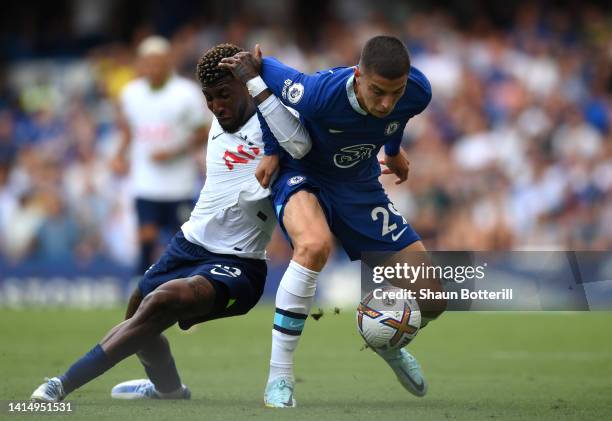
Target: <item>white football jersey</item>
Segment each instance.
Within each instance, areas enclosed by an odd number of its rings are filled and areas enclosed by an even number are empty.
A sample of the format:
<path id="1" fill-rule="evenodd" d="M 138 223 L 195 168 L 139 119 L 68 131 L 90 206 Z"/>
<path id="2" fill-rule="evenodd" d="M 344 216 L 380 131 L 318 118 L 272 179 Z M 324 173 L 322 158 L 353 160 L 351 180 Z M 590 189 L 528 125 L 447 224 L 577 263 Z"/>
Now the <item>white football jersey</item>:
<path id="1" fill-rule="evenodd" d="M 214 253 L 235 255 L 246 258 L 265 259 L 265 250 L 277 220 L 269 199 L 270 191 L 261 187 L 255 176 L 255 170 L 264 155 L 264 144 L 257 114 L 254 114 L 245 124 L 234 133 L 226 133 L 215 118 L 209 131 L 206 162 L 206 180 L 198 201 L 188 221 L 181 228 L 187 240 L 201 246 Z"/>
<path id="2" fill-rule="evenodd" d="M 198 164 L 192 155 L 185 155 L 169 161 L 157 162 L 152 159 L 152 154 L 160 150 L 177 148 L 185 145 L 195 129 L 209 123 L 211 118 L 199 87 L 193 82 L 185 78 L 173 75 L 160 89 L 152 89 L 147 80 L 142 78 L 130 82 L 121 93 L 120 104 L 129 124 L 132 136 L 131 145 L 131 160 L 130 171 L 133 195 L 139 198 L 160 201 L 172 201 L 192 198 L 198 184 Z"/>

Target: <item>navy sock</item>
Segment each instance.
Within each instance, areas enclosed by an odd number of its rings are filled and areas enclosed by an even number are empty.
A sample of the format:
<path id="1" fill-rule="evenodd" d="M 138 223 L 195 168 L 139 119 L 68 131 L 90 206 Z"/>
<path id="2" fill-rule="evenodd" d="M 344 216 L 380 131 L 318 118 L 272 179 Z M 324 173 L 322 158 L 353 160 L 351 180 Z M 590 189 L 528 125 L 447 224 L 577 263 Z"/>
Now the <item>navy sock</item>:
<path id="1" fill-rule="evenodd" d="M 169 361 L 163 364 L 152 365 L 150 366 L 143 362 L 144 369 L 148 376 L 155 386 L 156 390 L 163 393 L 169 393 L 178 390 L 182 385 L 174 360 L 171 356 Z"/>
<path id="2" fill-rule="evenodd" d="M 63 375 L 59 377 L 62 382 L 65 394 L 69 393 L 102 374 L 115 365 L 115 362 L 111 362 L 99 343 L 71 366 Z"/>

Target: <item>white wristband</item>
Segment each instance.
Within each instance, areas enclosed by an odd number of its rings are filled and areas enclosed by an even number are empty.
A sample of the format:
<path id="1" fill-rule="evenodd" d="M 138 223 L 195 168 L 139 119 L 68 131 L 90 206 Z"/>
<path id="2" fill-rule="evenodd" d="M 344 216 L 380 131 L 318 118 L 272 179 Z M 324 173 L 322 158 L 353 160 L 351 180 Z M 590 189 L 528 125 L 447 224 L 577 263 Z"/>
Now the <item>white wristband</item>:
<path id="1" fill-rule="evenodd" d="M 246 82 L 246 85 L 248 90 L 250 94 L 253 98 L 257 97 L 263 91 L 268 88 L 264 81 L 263 80 L 260 76 L 256 76 L 258 77 L 253 78 Z"/>

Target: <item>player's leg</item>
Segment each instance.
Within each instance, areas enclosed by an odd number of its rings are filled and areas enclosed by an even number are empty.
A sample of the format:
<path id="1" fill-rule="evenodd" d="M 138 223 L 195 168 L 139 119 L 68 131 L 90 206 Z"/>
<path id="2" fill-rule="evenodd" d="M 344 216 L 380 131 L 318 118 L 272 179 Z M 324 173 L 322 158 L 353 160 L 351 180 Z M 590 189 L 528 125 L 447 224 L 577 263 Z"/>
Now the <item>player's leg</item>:
<path id="1" fill-rule="evenodd" d="M 170 347 L 169 342 L 163 333 L 144 344 L 136 354 L 149 378 L 125 382 L 116 385 L 111 392 L 111 397 L 119 399 L 135 399 L 148 398 L 156 391 L 167 397 L 188 398 L 190 393 L 187 387 L 182 384 Z M 137 287 L 129 299 L 125 320 L 129 319 L 134 315 L 142 300 L 142 293 Z"/>
<path id="2" fill-rule="evenodd" d="M 418 235 L 391 203 L 380 185 L 376 182 L 368 191 L 369 204 L 365 205 L 361 200 L 353 204 L 345 201 L 333 203 L 334 209 L 332 230 L 340 240 L 351 260 L 362 259 L 363 263 L 371 267 L 378 266 L 387 266 L 394 267 L 396 263 L 408 263 L 416 267 L 429 264 L 427 253 Z M 392 368 L 405 389 L 417 396 L 424 396 L 427 391 L 427 385 L 417 360 L 403 349 L 385 353 L 377 352 Z M 393 278 L 388 281 L 399 287 L 415 290 L 426 288 L 441 290 L 438 281 L 434 279 L 419 279 L 413 284 L 408 280 L 399 283 Z M 425 322 L 434 318 L 444 310 L 444 302 L 426 302 L 422 301 L 418 303 L 422 308 Z M 360 193 L 356 191 L 353 196 L 358 197 Z"/>
<path id="3" fill-rule="evenodd" d="M 401 250 L 391 258 L 389 264 L 393 266 L 396 262 L 405 263 L 417 267 L 422 265 L 426 267 L 432 264 L 427 251 L 422 241 L 418 240 Z M 411 282 L 407 279 L 393 280 L 389 281 L 397 287 L 414 290 L 418 298 L 419 296 L 418 291 L 426 289 L 436 293 L 444 291 L 440 280 L 434 277 L 420 277 Z M 447 301 L 443 299 L 431 299 L 425 300 L 417 298 L 417 302 L 421 313 L 421 328 L 425 327 L 428 323 L 441 315 L 446 309 Z"/>
<path id="4" fill-rule="evenodd" d="M 172 233 L 177 232 L 184 221 L 188 216 L 193 205 L 192 200 L 173 202 L 161 202 L 156 204 L 154 214 L 144 209 L 139 215 L 141 221 L 146 222 L 139 228 L 139 236 L 141 247 L 140 268 L 144 273 L 150 266 L 154 252 L 160 233 L 160 227 Z M 137 354 L 149 378 L 155 386 L 156 390 L 163 393 L 170 393 L 183 388 L 170 348 L 169 343 L 165 335 L 161 334 L 147 342 Z M 142 298 L 140 290 L 136 289 L 130 300 L 126 316 L 126 320 L 134 315 Z M 115 387 L 112 393 L 113 397 L 120 397 L 117 391 Z M 124 394 L 121 397 L 129 396 Z"/>
<path id="5" fill-rule="evenodd" d="M 377 352 L 393 370 L 402 386 L 415 396 L 422 397 L 427 393 L 428 386 L 419 363 L 415 357 L 405 349 Z M 397 263 L 407 263 L 415 268 L 422 265 L 426 267 L 431 264 L 427 251 L 420 239 L 405 247 L 384 263 L 392 267 Z M 421 277 L 412 283 L 405 279 L 398 280 L 394 279 L 389 282 L 396 286 L 414 291 L 419 298 L 418 290 L 426 289 L 437 292 L 442 291 L 442 286 L 439 279 Z M 446 300 L 425 300 L 417 299 L 421 313 L 421 328 L 425 327 L 429 322 L 439 316 L 446 308 Z"/>
<path id="6" fill-rule="evenodd" d="M 186 319 L 206 315 L 211 311 L 215 303 L 216 294 L 215 289 L 210 281 L 202 276 L 197 275 L 189 278 L 173 280 L 165 283 L 146 296 L 132 317 L 121 324 L 118 331 L 113 335 L 104 339 L 100 344 L 106 355 L 113 361 L 119 361 L 141 349 L 143 345 L 172 325 L 180 319 Z"/>
<path id="7" fill-rule="evenodd" d="M 140 249 L 139 259 L 137 273 L 141 274 L 145 273 L 154 262 L 154 254 L 159 235 L 159 218 L 160 208 L 162 204 L 143 199 L 136 199 L 136 211 L 138 223 L 138 238 Z"/>
<path id="8" fill-rule="evenodd" d="M 291 407 L 295 405 L 293 397 L 293 356 L 315 295 L 317 277 L 327 260 L 333 245 L 333 239 L 323 210 L 316 195 L 306 190 L 301 190 L 290 196 L 284 208 L 282 219 L 283 225 L 292 243 L 294 250 L 292 259 L 281 281 L 276 294 L 274 323 L 272 334 L 272 346 L 269 377 L 264 398 L 265 404 L 270 407 Z"/>
<path id="9" fill-rule="evenodd" d="M 140 225 L 138 229 L 138 237 L 140 248 L 139 263 L 138 272 L 143 273 L 154 263 L 154 254 L 159 234 L 159 229 L 157 225 L 152 223 L 145 223 L 147 224 Z"/>
<path id="10" fill-rule="evenodd" d="M 217 300 L 215 289 L 211 282 L 202 276 L 197 275 L 192 277 L 170 281 L 162 285 L 144 298 L 134 315 L 111 330 L 104 339 L 70 367 L 64 375 L 52 379 L 35 390 L 31 399 L 46 401 L 55 401 L 63 399 L 67 394 L 102 374 L 126 357 L 135 353 L 150 341 L 179 320 L 205 316 L 214 308 Z"/>

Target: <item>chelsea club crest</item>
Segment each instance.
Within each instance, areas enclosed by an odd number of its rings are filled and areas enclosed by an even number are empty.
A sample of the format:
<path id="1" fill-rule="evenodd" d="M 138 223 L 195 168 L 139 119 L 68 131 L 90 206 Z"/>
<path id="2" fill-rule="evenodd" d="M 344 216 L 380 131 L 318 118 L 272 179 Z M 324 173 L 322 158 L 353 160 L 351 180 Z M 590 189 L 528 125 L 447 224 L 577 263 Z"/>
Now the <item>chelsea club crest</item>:
<path id="1" fill-rule="evenodd" d="M 304 93 L 304 86 L 300 83 L 294 83 L 288 88 L 287 93 L 287 100 L 292 104 L 296 104 L 301 100 Z"/>
<path id="2" fill-rule="evenodd" d="M 293 186 L 299 184 L 305 180 L 305 177 L 300 175 L 296 176 L 294 176 L 289 179 L 287 183 L 289 186 Z"/>

